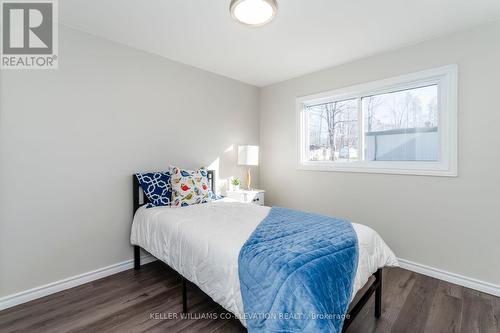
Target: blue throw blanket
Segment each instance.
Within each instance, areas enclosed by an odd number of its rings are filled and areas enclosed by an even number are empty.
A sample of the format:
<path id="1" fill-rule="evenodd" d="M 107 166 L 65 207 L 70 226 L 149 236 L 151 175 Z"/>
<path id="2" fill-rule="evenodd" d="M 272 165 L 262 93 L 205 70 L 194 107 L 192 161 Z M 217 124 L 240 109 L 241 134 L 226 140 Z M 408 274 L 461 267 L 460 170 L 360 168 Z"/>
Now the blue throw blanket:
<path id="1" fill-rule="evenodd" d="M 281 208 L 272 208 L 268 216 L 261 222 L 242 248 L 239 255 L 239 276 L 248 332 L 341 332 L 344 318 L 349 306 L 358 259 L 357 237 L 351 223 L 340 219 Z"/>

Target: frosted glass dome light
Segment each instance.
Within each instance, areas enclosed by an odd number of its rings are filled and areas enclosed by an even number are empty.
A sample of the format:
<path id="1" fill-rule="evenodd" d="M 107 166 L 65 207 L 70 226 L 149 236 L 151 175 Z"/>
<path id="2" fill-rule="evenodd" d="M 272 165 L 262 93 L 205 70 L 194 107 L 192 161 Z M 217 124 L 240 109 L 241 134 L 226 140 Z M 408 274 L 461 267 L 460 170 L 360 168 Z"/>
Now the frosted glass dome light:
<path id="1" fill-rule="evenodd" d="M 266 24 L 270 22 L 274 17 L 276 13 L 277 9 L 277 0 L 232 0 L 230 6 L 230 11 L 233 18 L 238 21 L 244 24 L 254 26 L 261 26 Z"/>

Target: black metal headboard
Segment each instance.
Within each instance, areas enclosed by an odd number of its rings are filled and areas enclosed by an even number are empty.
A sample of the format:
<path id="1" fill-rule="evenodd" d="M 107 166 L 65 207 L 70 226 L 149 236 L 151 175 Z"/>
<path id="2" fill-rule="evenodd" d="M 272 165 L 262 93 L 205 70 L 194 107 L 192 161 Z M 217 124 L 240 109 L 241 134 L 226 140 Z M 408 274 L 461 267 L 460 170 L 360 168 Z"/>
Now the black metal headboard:
<path id="1" fill-rule="evenodd" d="M 135 213 L 139 207 L 150 202 L 144 193 L 137 178 L 135 174 L 133 176 L 132 174 L 133 190 L 133 214 L 136 214 Z M 207 175 L 209 183 L 211 189 L 215 194 L 215 171 L 213 170 L 208 170 Z M 142 198 L 142 203 L 141 200 L 141 196 Z"/>

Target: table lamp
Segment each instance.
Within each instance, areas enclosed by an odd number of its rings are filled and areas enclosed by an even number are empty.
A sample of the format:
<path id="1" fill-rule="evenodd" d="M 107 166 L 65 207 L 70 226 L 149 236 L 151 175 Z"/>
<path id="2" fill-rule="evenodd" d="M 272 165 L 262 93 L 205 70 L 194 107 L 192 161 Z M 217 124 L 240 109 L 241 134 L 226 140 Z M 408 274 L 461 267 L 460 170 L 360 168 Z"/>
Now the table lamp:
<path id="1" fill-rule="evenodd" d="M 259 158 L 259 147 L 250 145 L 243 145 L 238 147 L 238 165 L 249 166 L 257 166 Z M 248 167 L 247 174 L 247 182 L 248 190 L 251 190 L 251 171 Z"/>

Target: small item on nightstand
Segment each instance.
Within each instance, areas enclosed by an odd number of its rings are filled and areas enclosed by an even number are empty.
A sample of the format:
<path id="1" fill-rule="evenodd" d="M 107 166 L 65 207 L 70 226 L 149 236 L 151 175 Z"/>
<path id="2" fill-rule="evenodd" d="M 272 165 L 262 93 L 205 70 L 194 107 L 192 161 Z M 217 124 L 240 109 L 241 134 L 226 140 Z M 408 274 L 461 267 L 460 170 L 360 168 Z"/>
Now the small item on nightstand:
<path id="1" fill-rule="evenodd" d="M 231 180 L 231 187 L 232 191 L 237 191 L 241 188 L 240 187 L 241 182 L 238 177 L 237 179 L 236 177 L 232 179 Z"/>
<path id="2" fill-rule="evenodd" d="M 235 191 L 227 191 L 227 197 L 231 198 L 240 202 L 249 203 L 251 203 L 263 206 L 265 203 L 264 199 L 264 195 L 265 191 L 263 190 L 237 190 Z"/>

